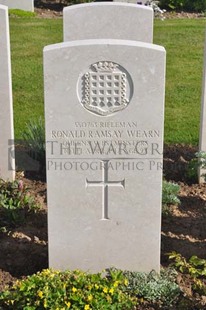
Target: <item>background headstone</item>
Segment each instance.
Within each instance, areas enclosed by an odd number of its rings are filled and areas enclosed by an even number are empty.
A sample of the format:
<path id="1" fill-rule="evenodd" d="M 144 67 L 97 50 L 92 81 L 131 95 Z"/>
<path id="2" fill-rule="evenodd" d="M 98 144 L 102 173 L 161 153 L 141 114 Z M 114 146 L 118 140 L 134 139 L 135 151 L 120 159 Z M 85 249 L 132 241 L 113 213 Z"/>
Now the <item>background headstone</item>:
<path id="1" fill-rule="evenodd" d="M 202 90 L 202 94 L 201 111 L 200 130 L 199 148 L 199 152 L 200 151 L 206 152 L 206 31 L 205 34 L 205 40 L 204 59 L 203 77 Z M 206 173 L 206 169 L 200 168 L 199 169 L 199 183 L 202 183 L 206 181 L 202 175 Z"/>
<path id="2" fill-rule="evenodd" d="M 14 137 L 13 126 L 13 112 L 12 93 L 11 70 L 10 47 L 9 23 L 8 14 L 8 7 L 0 5 L 0 178 L 11 180 L 15 179 L 15 175 L 14 164 L 15 164 L 14 157 L 14 150 L 13 141 Z"/>
<path id="3" fill-rule="evenodd" d="M 9 9 L 21 9 L 21 10 L 34 12 L 34 0 L 0 0 L 0 4 L 3 5 L 8 6 Z"/>
<path id="4" fill-rule="evenodd" d="M 123 2 L 137 4 L 144 5 L 149 1 L 147 0 L 112 0 L 115 2 Z"/>
<path id="5" fill-rule="evenodd" d="M 154 270 L 159 271 L 160 263 L 161 199 L 163 134 L 165 76 L 165 51 L 162 47 L 146 43 L 123 40 L 84 40 L 63 43 L 49 46 L 44 49 L 45 99 L 45 112 L 47 151 L 48 224 L 49 232 L 49 266 L 60 269 L 77 269 L 97 271 L 113 266 L 124 270 L 149 271 Z"/>
<path id="6" fill-rule="evenodd" d="M 151 8 L 141 5 L 123 3 L 102 2 L 98 3 L 90 3 L 70 6 L 63 9 L 64 41 L 80 40 L 87 39 L 124 39 L 147 42 L 148 43 L 152 43 L 153 39 L 153 11 Z"/>

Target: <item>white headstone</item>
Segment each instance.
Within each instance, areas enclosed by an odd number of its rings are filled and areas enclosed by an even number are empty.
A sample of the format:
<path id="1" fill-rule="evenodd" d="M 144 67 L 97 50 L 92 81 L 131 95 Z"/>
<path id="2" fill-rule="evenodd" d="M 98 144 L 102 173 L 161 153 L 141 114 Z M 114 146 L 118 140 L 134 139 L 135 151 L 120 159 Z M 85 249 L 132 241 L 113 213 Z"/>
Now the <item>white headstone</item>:
<path id="1" fill-rule="evenodd" d="M 90 3 L 70 6 L 64 9 L 63 13 L 64 41 L 80 40 L 85 39 L 124 39 L 147 42 L 148 43 L 152 43 L 153 39 L 153 10 L 147 6 L 124 3 L 101 2 L 99 3 Z"/>
<path id="2" fill-rule="evenodd" d="M 7 6 L 8 6 L 9 9 L 21 9 L 21 10 L 34 12 L 34 0 L 0 0 L 0 4 Z"/>
<path id="3" fill-rule="evenodd" d="M 46 121 L 48 208 L 49 246 L 49 266 L 60 269 L 80 269 L 95 272 L 113 266 L 124 270 L 149 271 L 153 269 L 159 271 L 160 265 L 161 200 L 163 131 L 165 75 L 165 51 L 162 47 L 146 43 L 123 40 L 82 40 L 47 46 L 44 50 L 45 98 L 45 117 Z"/>
<path id="4" fill-rule="evenodd" d="M 0 74 L 0 178 L 7 180 L 13 180 L 15 177 L 14 165 L 14 156 L 13 141 L 14 137 L 13 126 L 13 112 L 12 93 L 11 70 L 10 47 L 9 25 L 8 12 L 8 7 L 0 5 L 0 69 L 1 67 Z"/>
<path id="5" fill-rule="evenodd" d="M 199 147 L 199 151 L 201 151 L 206 152 L 206 31 L 205 34 L 205 42 L 204 61 L 203 77 L 202 90 L 202 94 L 201 111 L 200 130 Z M 206 174 L 206 169 L 204 169 L 200 167 L 199 172 L 199 183 L 201 183 L 205 182 L 205 177 L 204 179 L 203 174 Z"/>

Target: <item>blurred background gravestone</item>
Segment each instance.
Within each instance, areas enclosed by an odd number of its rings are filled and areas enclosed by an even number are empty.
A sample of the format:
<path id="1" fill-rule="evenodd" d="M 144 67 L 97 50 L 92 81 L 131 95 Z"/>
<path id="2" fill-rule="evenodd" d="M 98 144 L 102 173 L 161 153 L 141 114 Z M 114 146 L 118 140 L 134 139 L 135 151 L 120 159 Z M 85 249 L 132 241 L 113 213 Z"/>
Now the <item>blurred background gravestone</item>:
<path id="1" fill-rule="evenodd" d="M 34 12 L 34 0 L 0 0 L 0 4 L 7 6 L 8 6 L 9 9 L 19 9 L 21 10 Z"/>
<path id="2" fill-rule="evenodd" d="M 63 12 L 64 37 L 64 41 L 91 39 L 123 39 L 139 41 L 151 43 L 153 42 L 153 11 L 151 8 L 141 5 L 137 5 L 125 3 L 120 3 L 100 2 L 98 3 L 90 3 L 78 5 L 75 5 L 65 8 Z"/>
<path id="3" fill-rule="evenodd" d="M 206 31 L 205 33 L 205 41 L 204 60 L 203 74 L 202 91 L 201 112 L 200 129 L 199 147 L 199 151 L 202 152 L 206 152 Z M 199 170 L 199 183 L 201 183 L 205 182 L 205 178 L 204 178 L 203 174 L 206 174 L 206 168 L 200 167 Z"/>
<path id="4" fill-rule="evenodd" d="M 7 180 L 14 180 L 15 176 L 15 167 L 14 144 L 13 114 L 12 90 L 11 69 L 10 43 L 9 24 L 8 11 L 8 7 L 0 5 L 0 178 Z"/>

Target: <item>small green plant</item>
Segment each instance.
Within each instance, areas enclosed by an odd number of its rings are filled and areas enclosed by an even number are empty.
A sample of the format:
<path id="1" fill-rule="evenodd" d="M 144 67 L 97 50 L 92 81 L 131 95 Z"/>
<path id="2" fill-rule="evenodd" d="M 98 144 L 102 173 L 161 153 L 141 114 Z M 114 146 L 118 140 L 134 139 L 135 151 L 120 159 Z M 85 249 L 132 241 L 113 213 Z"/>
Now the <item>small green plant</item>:
<path id="1" fill-rule="evenodd" d="M 7 182 L 1 179 L 0 180 L 0 227 L 5 227 L 8 225 L 15 225 L 18 223 L 23 221 L 24 216 L 24 212 L 26 209 L 30 211 L 39 209 L 39 206 L 35 202 L 34 198 L 28 194 L 28 188 L 24 185 L 22 181 Z"/>
<path id="2" fill-rule="evenodd" d="M 177 274 L 175 270 L 171 269 L 162 269 L 159 275 L 154 271 L 150 272 L 149 274 L 145 273 L 135 272 L 124 272 L 124 274 L 128 280 L 127 290 L 136 294 L 137 297 L 151 302 L 155 302 L 162 306 L 172 306 L 175 302 L 180 294 L 180 290 L 178 286 L 175 281 Z"/>
<path id="3" fill-rule="evenodd" d="M 41 117 L 37 120 L 39 121 L 34 121 L 30 120 L 27 124 L 26 129 L 23 133 L 22 136 L 26 145 L 29 149 L 29 155 L 34 159 L 40 162 L 41 166 L 41 167 L 45 167 L 45 130 L 44 123 Z"/>
<path id="4" fill-rule="evenodd" d="M 166 9 L 175 10 L 181 10 L 183 6 L 183 1 L 181 0 L 160 0 L 160 6 L 166 8 Z"/>
<path id="5" fill-rule="evenodd" d="M 195 153 L 195 158 L 192 159 L 188 164 L 186 172 L 186 176 L 189 180 L 195 182 L 195 184 L 198 180 L 198 170 L 199 168 L 206 169 L 206 152 L 200 151 Z M 201 175 L 206 179 L 206 174 Z"/>
<path id="6" fill-rule="evenodd" d="M 186 171 L 186 178 L 190 181 L 196 183 L 197 183 L 198 177 L 198 168 L 200 167 L 200 163 L 199 163 L 197 158 L 192 158 L 194 159 L 190 160 L 187 166 Z"/>
<path id="7" fill-rule="evenodd" d="M 180 188 L 178 184 L 170 182 L 163 180 L 162 198 L 162 204 L 165 205 L 170 205 L 174 204 L 175 205 L 180 204 L 180 201 L 178 197 L 177 196 L 179 192 Z"/>
<path id="8" fill-rule="evenodd" d="M 121 310 L 132 309 L 137 302 L 136 298 L 132 297 L 124 291 L 127 284 L 127 280 L 121 271 L 113 271 L 109 273 L 109 277 L 103 273 L 89 274 L 78 270 L 74 271 L 66 271 L 62 272 L 49 269 L 46 269 L 25 279 L 14 284 L 11 290 L 7 290 L 0 294 L 0 308 L 12 310 L 33 309 L 41 309 L 64 310 L 71 309 L 82 310 L 90 310 L 88 309 L 98 310 L 102 309 L 107 310 Z"/>
<path id="9" fill-rule="evenodd" d="M 185 11 L 200 12 L 205 12 L 206 10 L 206 4 L 205 0 L 197 0 L 193 1 L 189 0 L 160 0 L 160 7 L 163 8 L 172 10 L 176 10 L 180 11 L 181 10 Z"/>
<path id="10" fill-rule="evenodd" d="M 179 192 L 180 188 L 178 184 L 170 182 L 163 180 L 162 189 L 162 204 L 163 206 L 168 205 L 176 205 L 180 204 L 180 201 L 178 197 L 177 196 Z"/>
<path id="11" fill-rule="evenodd" d="M 154 16 L 161 19 L 162 20 L 164 20 L 165 16 L 164 18 L 164 13 L 167 11 L 163 9 L 164 10 L 160 9 L 159 4 L 160 1 L 157 1 L 149 0 L 145 2 L 145 5 L 150 7 L 152 8 L 154 12 Z"/>
<path id="12" fill-rule="evenodd" d="M 189 274 L 193 280 L 193 290 L 205 295 L 206 293 L 206 285 L 203 281 L 203 277 L 205 280 L 206 274 L 206 260 L 204 259 L 199 258 L 195 255 L 193 256 L 187 261 L 181 254 L 174 251 L 168 254 L 170 259 L 174 261 L 171 265 L 181 272 L 185 274 Z"/>
<path id="13" fill-rule="evenodd" d="M 36 16 L 36 13 L 34 12 L 25 11 L 18 9 L 9 9 L 9 16 L 16 17 L 32 17 Z"/>

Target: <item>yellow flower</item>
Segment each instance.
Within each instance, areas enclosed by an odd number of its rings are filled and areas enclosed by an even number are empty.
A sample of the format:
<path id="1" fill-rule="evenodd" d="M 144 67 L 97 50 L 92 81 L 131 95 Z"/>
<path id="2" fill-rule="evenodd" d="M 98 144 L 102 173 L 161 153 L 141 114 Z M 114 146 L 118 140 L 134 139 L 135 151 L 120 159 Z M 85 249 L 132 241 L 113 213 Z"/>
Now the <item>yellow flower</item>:
<path id="1" fill-rule="evenodd" d="M 114 283 L 114 287 L 117 287 L 119 285 L 119 281 L 115 281 Z"/>
<path id="2" fill-rule="evenodd" d="M 43 292 L 42 291 L 38 291 L 38 295 L 42 300 L 43 296 Z"/>
<path id="3" fill-rule="evenodd" d="M 112 288 L 109 290 L 109 294 L 110 292 L 113 296 L 114 290 L 114 288 Z"/>
<path id="4" fill-rule="evenodd" d="M 88 310 L 91 309 L 89 305 L 85 305 L 84 310 Z"/>
<path id="5" fill-rule="evenodd" d="M 14 304 L 14 300 L 10 300 L 9 302 L 13 305 Z"/>
<path id="6" fill-rule="evenodd" d="M 99 289 L 99 285 L 95 284 L 95 288 L 98 289 Z"/>
<path id="7" fill-rule="evenodd" d="M 93 296 L 91 295 L 88 296 L 88 301 L 91 301 L 93 298 Z"/>
<path id="8" fill-rule="evenodd" d="M 78 290 L 74 287 L 72 287 L 72 292 L 76 293 L 75 292 Z"/>
<path id="9" fill-rule="evenodd" d="M 129 280 L 125 279 L 124 283 L 127 287 L 128 283 L 128 281 Z"/>
<path id="10" fill-rule="evenodd" d="M 47 300 L 45 298 L 44 303 L 44 308 L 47 308 L 48 304 L 47 305 Z"/>
<path id="11" fill-rule="evenodd" d="M 65 302 L 66 305 L 69 309 L 71 305 L 71 303 L 69 302 Z"/>
<path id="12" fill-rule="evenodd" d="M 42 271 L 42 275 L 50 275 L 51 271 L 50 269 L 45 269 Z"/>
<path id="13" fill-rule="evenodd" d="M 104 287 L 103 291 L 104 293 L 108 293 L 108 288 Z"/>
<path id="14" fill-rule="evenodd" d="M 19 285 L 20 287 L 20 281 L 18 279 L 13 286 L 14 289 L 18 288 Z"/>
<path id="15" fill-rule="evenodd" d="M 109 303 L 111 303 L 112 299 L 111 296 L 107 295 L 106 298 Z"/>

